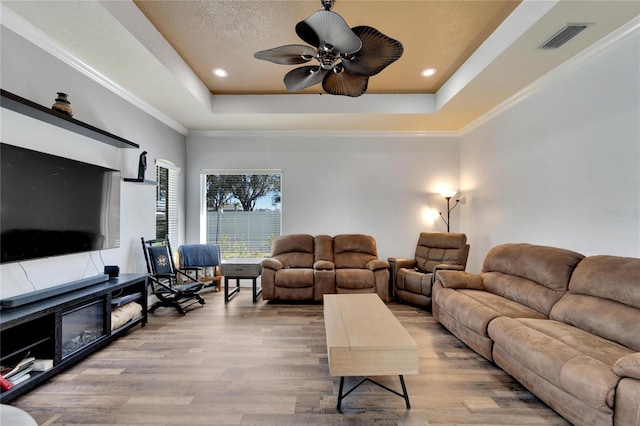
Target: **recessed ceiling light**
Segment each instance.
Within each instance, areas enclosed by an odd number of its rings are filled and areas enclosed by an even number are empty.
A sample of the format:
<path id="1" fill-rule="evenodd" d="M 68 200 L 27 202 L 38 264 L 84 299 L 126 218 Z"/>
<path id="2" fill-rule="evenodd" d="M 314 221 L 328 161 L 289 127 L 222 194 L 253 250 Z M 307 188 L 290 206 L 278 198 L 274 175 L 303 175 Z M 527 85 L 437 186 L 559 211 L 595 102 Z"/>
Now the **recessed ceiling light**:
<path id="1" fill-rule="evenodd" d="M 226 77 L 228 76 L 228 72 L 226 70 L 219 68 L 214 68 L 212 71 L 213 74 L 219 77 Z"/>
<path id="2" fill-rule="evenodd" d="M 434 68 L 427 68 L 421 72 L 421 76 L 426 77 L 433 76 L 438 71 Z"/>

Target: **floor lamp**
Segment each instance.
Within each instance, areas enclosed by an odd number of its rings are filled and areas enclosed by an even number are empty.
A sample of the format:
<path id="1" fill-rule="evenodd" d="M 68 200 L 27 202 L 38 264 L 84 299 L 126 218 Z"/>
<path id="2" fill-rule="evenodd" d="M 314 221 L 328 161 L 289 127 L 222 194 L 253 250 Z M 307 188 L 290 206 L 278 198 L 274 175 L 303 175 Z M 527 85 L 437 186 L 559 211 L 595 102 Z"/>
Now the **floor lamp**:
<path id="1" fill-rule="evenodd" d="M 450 208 L 450 201 L 458 192 L 454 190 L 449 190 L 441 192 L 441 196 L 447 200 L 447 219 L 445 219 L 442 212 L 439 212 L 440 216 L 446 224 L 447 228 L 447 232 L 450 232 L 450 214 L 453 209 L 457 206 L 460 200 L 456 198 L 454 206 Z"/>

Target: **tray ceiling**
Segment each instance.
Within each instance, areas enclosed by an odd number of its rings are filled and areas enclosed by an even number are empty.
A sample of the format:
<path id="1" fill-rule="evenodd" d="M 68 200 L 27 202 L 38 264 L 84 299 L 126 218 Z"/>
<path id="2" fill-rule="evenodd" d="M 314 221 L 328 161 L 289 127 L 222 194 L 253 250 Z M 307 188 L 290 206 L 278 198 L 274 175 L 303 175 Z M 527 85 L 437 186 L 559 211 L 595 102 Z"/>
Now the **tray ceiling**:
<path id="1" fill-rule="evenodd" d="M 319 84 L 297 94 L 285 93 L 282 78 L 293 66 L 278 65 L 253 58 L 253 52 L 286 44 L 304 44 L 295 33 L 295 24 L 321 8 L 319 0 L 275 1 L 266 0 L 100 1 L 2 1 L 2 25 L 49 50 L 50 45 L 105 80 L 119 93 L 178 130 L 250 131 L 317 130 L 350 131 L 459 131 L 536 82 L 543 76 L 602 40 L 638 30 L 639 1 L 508 1 L 449 1 L 427 0 L 394 1 L 336 0 L 332 10 L 342 16 L 350 26 L 369 25 L 404 43 L 404 56 L 370 80 L 368 93 L 358 98 L 322 95 Z M 559 49 L 550 50 L 537 48 L 567 23 L 588 23 L 592 25 Z M 217 66 L 230 72 L 226 79 L 215 77 L 210 71 Z M 439 70 L 430 78 L 420 77 L 420 71 L 431 66 Z"/>

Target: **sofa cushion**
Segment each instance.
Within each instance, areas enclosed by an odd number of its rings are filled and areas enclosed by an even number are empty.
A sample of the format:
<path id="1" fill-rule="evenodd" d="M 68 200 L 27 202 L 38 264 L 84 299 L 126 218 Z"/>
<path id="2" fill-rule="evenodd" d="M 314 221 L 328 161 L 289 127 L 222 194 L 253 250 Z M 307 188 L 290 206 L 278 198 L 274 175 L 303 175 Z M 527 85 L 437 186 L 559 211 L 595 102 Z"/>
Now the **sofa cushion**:
<path id="1" fill-rule="evenodd" d="M 397 272 L 397 279 L 396 288 L 402 290 L 408 291 L 412 293 L 419 294 L 430 297 L 432 288 L 432 273 L 423 273 L 412 269 L 402 268 Z"/>
<path id="2" fill-rule="evenodd" d="M 305 268 L 289 268 L 287 269 L 282 269 L 277 271 L 275 277 L 275 286 L 280 287 L 294 288 L 313 287 L 314 285 L 314 270 Z"/>
<path id="3" fill-rule="evenodd" d="M 416 264 L 419 269 L 424 272 L 432 272 L 435 267 L 441 264 L 459 264 L 464 253 L 467 238 L 465 234 L 459 233 L 440 233 L 430 232 L 420 234 L 416 248 L 415 255 Z"/>
<path id="4" fill-rule="evenodd" d="M 640 352 L 640 333 L 637 328 L 640 323 L 640 310 L 610 300 L 576 294 L 566 294 L 553 308 L 551 318 L 558 321 L 569 324 L 604 338 L 621 344 Z M 637 326 L 629 326 L 633 323 Z"/>
<path id="5" fill-rule="evenodd" d="M 490 250 L 485 259 L 481 275 L 484 287 L 488 291 L 499 295 L 534 309 L 548 317 L 553 306 L 567 290 L 570 278 L 575 268 L 584 256 L 578 253 L 563 249 L 521 243 L 523 244 L 505 244 L 497 246 Z"/>
<path id="6" fill-rule="evenodd" d="M 625 304 L 640 310 L 640 258 L 635 258 L 599 255 L 587 257 L 578 265 L 571 279 L 568 290 L 572 293 L 587 295 L 610 300 Z"/>
<path id="7" fill-rule="evenodd" d="M 553 305 L 566 292 L 551 290 L 529 279 L 507 274 L 500 272 L 482 272 L 481 277 L 485 290 L 501 297 L 529 307 L 548 317 Z"/>
<path id="8" fill-rule="evenodd" d="M 355 289 L 376 288 L 376 279 L 373 271 L 366 269 L 341 269 L 336 271 L 335 277 L 336 279 L 336 287 L 346 289 Z"/>
<path id="9" fill-rule="evenodd" d="M 334 261 L 336 269 L 343 268 L 365 268 L 368 262 L 378 258 L 377 253 L 376 243 L 374 238 L 370 236 L 359 234 L 344 234 L 333 237 L 333 251 Z"/>
<path id="10" fill-rule="evenodd" d="M 314 261 L 314 237 L 306 234 L 293 234 L 277 237 L 273 240 L 271 253 L 271 257 L 280 261 L 285 267 L 296 268 L 312 268 Z"/>
<path id="11" fill-rule="evenodd" d="M 584 259 L 575 270 L 569 285 L 569 292 L 552 308 L 551 319 L 570 324 L 606 339 L 619 343 L 636 351 L 640 351 L 640 334 L 636 326 L 631 328 L 631 324 L 640 324 L 640 259 L 609 256 L 592 256 Z"/>
<path id="12" fill-rule="evenodd" d="M 435 302 L 441 310 L 461 324 L 482 336 L 488 336 L 487 329 L 490 322 L 496 318 L 503 316 L 514 317 L 547 318 L 545 316 L 530 308 L 510 300 L 482 290 L 440 288 L 434 294 Z"/>
<path id="13" fill-rule="evenodd" d="M 500 317 L 489 323 L 488 332 L 494 343 L 532 372 L 601 412 L 613 413 L 615 390 L 619 377 L 611 371 L 613 364 L 621 357 L 632 353 L 630 349 L 567 324 L 551 320 Z"/>

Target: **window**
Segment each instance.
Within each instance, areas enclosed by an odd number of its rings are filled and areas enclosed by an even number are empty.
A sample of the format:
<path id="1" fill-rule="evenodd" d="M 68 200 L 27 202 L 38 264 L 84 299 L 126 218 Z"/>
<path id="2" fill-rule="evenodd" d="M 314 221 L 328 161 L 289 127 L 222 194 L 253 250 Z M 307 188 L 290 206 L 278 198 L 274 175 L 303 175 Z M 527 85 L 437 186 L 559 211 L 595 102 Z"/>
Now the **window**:
<path id="1" fill-rule="evenodd" d="M 201 239 L 207 243 L 220 245 L 223 258 L 269 257 L 272 240 L 281 234 L 281 171 L 258 171 L 254 170 L 238 171 L 212 170 L 214 171 L 203 171 L 201 175 L 201 204 L 202 208 L 201 227 L 204 231 Z"/>
<path id="2" fill-rule="evenodd" d="M 164 238 L 168 236 L 170 243 L 176 249 L 178 245 L 178 177 L 180 169 L 164 161 L 157 161 L 156 166 L 157 193 L 156 200 L 156 238 Z"/>

